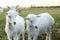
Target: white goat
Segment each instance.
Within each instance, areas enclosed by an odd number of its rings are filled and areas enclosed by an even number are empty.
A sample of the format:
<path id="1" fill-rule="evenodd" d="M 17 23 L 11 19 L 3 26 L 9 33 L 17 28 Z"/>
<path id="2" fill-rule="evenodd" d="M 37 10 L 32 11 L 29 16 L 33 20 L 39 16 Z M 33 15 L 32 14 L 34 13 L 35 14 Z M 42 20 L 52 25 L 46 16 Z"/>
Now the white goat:
<path id="1" fill-rule="evenodd" d="M 51 35 L 52 25 L 54 24 L 54 20 L 52 16 L 51 15 L 47 13 L 43 13 L 43 14 L 36 15 L 32 14 L 30 14 L 26 17 L 26 21 L 27 27 L 26 29 L 28 34 L 28 40 L 31 40 L 31 37 L 33 37 L 33 40 L 37 40 L 38 36 L 40 36 L 42 34 L 46 33 L 47 34 L 46 39 L 47 40 L 51 40 Z M 36 17 L 39 16 L 41 17 Z"/>
<path id="2" fill-rule="evenodd" d="M 16 9 L 11 9 L 7 12 L 6 19 L 6 24 L 5 31 L 7 34 L 9 40 L 12 40 L 12 38 L 15 40 L 19 40 L 21 34 L 22 34 L 23 40 L 24 40 L 24 34 L 25 26 L 24 28 L 25 24 L 24 26 L 25 23 L 24 18 L 18 15 L 18 12 L 17 14 Z"/>

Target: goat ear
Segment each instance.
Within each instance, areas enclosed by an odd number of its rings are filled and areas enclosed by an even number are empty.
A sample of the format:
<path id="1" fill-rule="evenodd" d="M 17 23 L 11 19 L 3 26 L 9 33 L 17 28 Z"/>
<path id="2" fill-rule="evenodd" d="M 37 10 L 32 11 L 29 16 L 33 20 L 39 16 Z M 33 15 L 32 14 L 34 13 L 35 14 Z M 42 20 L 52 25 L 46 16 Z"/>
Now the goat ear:
<path id="1" fill-rule="evenodd" d="M 18 5 L 15 7 L 18 8 L 20 6 Z"/>
<path id="2" fill-rule="evenodd" d="M 6 7 L 10 9 L 10 7 L 8 6 Z"/>
<path id="3" fill-rule="evenodd" d="M 29 20 L 29 18 L 24 18 L 25 20 Z"/>
<path id="4" fill-rule="evenodd" d="M 1 8 L 1 7 L 0 6 L 0 8 Z"/>
<path id="5" fill-rule="evenodd" d="M 36 16 L 36 18 L 40 17 L 42 16 Z"/>

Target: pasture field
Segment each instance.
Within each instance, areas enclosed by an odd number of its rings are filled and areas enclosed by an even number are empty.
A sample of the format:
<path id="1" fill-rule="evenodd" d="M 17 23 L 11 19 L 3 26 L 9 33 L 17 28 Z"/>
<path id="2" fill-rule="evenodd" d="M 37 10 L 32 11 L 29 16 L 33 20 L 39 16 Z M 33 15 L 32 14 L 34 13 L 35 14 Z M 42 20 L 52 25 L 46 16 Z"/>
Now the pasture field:
<path id="1" fill-rule="evenodd" d="M 55 19 L 55 23 L 52 28 L 53 28 L 52 33 L 53 31 L 52 35 L 52 39 L 55 40 L 60 40 L 60 34 L 59 36 L 58 34 L 59 38 L 57 39 L 55 39 L 56 37 L 55 38 L 56 34 L 55 32 L 57 31 L 54 29 L 60 28 L 60 8 L 24 8 L 23 10 L 22 8 L 19 14 L 20 15 L 23 17 L 25 17 L 30 13 L 38 14 L 46 12 L 50 13 L 54 18 Z M 0 15 L 0 40 L 8 40 L 7 37 L 6 33 L 5 32 L 5 26 L 6 20 L 5 16 L 6 16 L 7 9 L 3 10 L 5 11 Z M 26 36 L 26 38 L 27 38 L 27 37 Z"/>

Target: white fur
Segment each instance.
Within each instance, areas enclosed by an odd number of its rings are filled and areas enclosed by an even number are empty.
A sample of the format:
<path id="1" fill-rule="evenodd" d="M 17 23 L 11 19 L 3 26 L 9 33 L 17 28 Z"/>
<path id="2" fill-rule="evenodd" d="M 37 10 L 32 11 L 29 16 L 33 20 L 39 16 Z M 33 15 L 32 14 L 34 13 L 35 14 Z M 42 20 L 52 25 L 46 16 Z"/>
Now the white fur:
<path id="1" fill-rule="evenodd" d="M 12 40 L 12 38 L 15 40 L 19 40 L 21 34 L 22 34 L 23 40 L 24 40 L 24 34 L 25 26 L 24 28 L 25 24 L 24 26 L 25 23 L 24 18 L 18 15 L 18 12 L 17 14 L 16 9 L 14 10 L 15 9 L 11 9 L 7 12 L 6 19 L 6 24 L 5 31 L 7 34 L 9 40 Z M 14 22 L 16 22 L 16 25 L 14 25 Z M 10 15 L 10 19 L 9 17 Z M 9 24 L 10 23 L 12 24 Z"/>
<path id="2" fill-rule="evenodd" d="M 51 40 L 51 35 L 52 25 L 54 24 L 54 20 L 52 16 L 48 13 L 42 13 L 44 14 L 34 15 L 30 14 L 26 17 L 27 19 L 26 20 L 27 28 L 26 28 L 28 35 L 28 40 L 32 40 L 31 37 L 33 37 L 33 40 L 37 40 L 38 36 L 45 33 L 47 34 L 46 39 L 47 40 Z M 41 17 L 36 17 L 39 16 Z M 37 27 L 37 28 L 36 29 L 36 27 Z"/>

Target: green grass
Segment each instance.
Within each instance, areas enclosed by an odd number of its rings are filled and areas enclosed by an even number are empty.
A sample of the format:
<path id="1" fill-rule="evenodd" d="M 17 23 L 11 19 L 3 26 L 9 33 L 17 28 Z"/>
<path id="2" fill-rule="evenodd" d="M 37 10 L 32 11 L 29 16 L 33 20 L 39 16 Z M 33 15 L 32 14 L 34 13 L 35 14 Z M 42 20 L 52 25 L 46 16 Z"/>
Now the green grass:
<path id="1" fill-rule="evenodd" d="M 26 9 L 21 9 L 21 13 L 18 14 L 22 16 L 22 17 L 26 17 L 29 13 L 38 14 L 46 12 L 50 13 L 54 18 L 55 19 L 55 23 L 53 27 L 54 28 L 60 28 L 60 8 L 30 8 Z M 5 8 L 4 12 L 0 15 L 0 40 L 8 40 L 7 37 L 6 33 L 5 32 L 5 26 L 6 18 L 5 18 L 7 10 Z"/>

